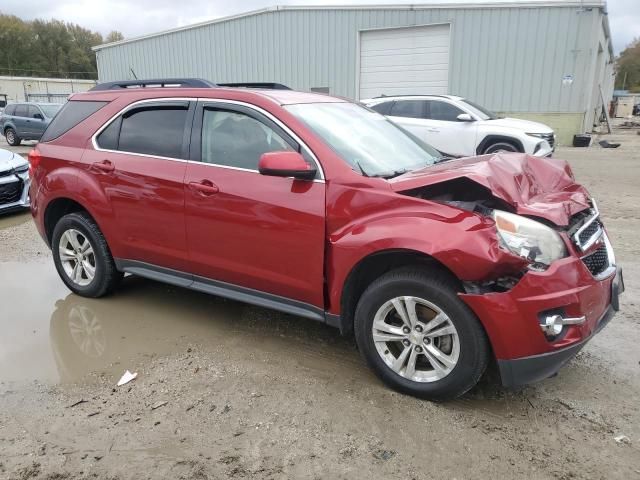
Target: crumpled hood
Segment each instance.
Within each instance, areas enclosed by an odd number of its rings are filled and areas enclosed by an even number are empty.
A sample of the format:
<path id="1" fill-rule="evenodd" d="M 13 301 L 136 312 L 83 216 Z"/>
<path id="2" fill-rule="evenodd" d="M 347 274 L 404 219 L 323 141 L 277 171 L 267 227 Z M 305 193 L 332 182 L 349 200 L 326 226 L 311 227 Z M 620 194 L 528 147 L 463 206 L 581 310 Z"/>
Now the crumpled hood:
<path id="1" fill-rule="evenodd" d="M 21 167 L 28 164 L 27 160 L 19 155 L 14 153 L 7 150 L 0 149 L 0 172 L 4 172 L 16 168 Z"/>
<path id="2" fill-rule="evenodd" d="M 389 180 L 391 187 L 394 191 L 404 191 L 465 177 L 489 189 L 494 196 L 512 205 L 518 214 L 542 217 L 560 226 L 567 226 L 571 217 L 577 213 L 590 207 L 588 190 L 574 181 L 570 167 L 566 161 L 553 158 L 542 158 L 520 153 L 501 153 L 450 161 L 405 174 Z"/>

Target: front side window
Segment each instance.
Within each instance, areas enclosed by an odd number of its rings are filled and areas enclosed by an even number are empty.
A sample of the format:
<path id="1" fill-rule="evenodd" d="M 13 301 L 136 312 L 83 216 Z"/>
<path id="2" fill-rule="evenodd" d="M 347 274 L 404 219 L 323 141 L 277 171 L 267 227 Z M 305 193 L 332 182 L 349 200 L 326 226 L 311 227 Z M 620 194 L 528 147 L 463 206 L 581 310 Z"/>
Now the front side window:
<path id="1" fill-rule="evenodd" d="M 303 122 L 317 135 L 335 151 L 355 170 L 367 176 L 391 177 L 412 170 L 431 165 L 440 160 L 441 156 L 437 151 L 375 111 L 353 103 L 344 102 L 328 103 L 295 104 L 284 107 Z"/>
<path id="2" fill-rule="evenodd" d="M 35 106 L 33 105 L 29 105 L 28 108 L 28 112 L 27 116 L 30 118 L 39 118 L 43 116 L 39 109 Z"/>
<path id="3" fill-rule="evenodd" d="M 46 117 L 51 118 L 55 117 L 55 116 L 62 107 L 62 105 L 56 104 L 48 104 L 46 105 L 42 104 L 41 103 L 40 108 L 44 113 Z"/>
<path id="4" fill-rule="evenodd" d="M 203 114 L 202 131 L 201 158 L 204 163 L 220 165 L 253 170 L 257 170 L 260 157 L 263 153 L 277 151 L 295 151 L 291 145 L 270 127 L 258 120 L 246 114 L 234 111 L 214 108 L 206 108 Z"/>
<path id="5" fill-rule="evenodd" d="M 394 116 L 408 118 L 414 118 L 419 119 L 425 117 L 425 112 L 424 110 L 425 102 L 421 100 L 400 100 L 394 102 L 393 106 L 391 107 L 389 115 Z"/>
<path id="6" fill-rule="evenodd" d="M 183 139 L 188 106 L 155 106 L 136 108 L 124 113 L 122 117 L 118 145 L 119 151 L 175 158 L 181 158 Z"/>
<path id="7" fill-rule="evenodd" d="M 429 113 L 428 118 L 433 120 L 448 121 L 457 121 L 457 116 L 466 112 L 446 102 L 440 101 L 429 101 Z"/>

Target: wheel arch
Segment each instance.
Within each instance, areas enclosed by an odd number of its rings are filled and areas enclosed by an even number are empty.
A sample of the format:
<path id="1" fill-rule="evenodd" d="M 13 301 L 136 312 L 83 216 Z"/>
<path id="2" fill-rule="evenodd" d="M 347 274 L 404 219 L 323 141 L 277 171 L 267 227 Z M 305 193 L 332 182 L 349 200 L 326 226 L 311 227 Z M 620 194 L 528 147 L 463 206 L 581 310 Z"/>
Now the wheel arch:
<path id="1" fill-rule="evenodd" d="M 499 142 L 507 142 L 514 145 L 521 152 L 525 151 L 523 143 L 518 139 L 514 137 L 506 135 L 489 134 L 479 143 L 475 153 L 479 155 L 483 154 L 484 150 L 490 145 Z"/>
<path id="2" fill-rule="evenodd" d="M 70 213 L 80 212 L 84 212 L 91 217 L 93 221 L 97 223 L 94 216 L 91 213 L 86 207 L 76 200 L 68 197 L 59 197 L 50 201 L 45 208 L 44 217 L 44 230 L 48 244 L 51 245 L 54 227 L 62 217 Z"/>
<path id="3" fill-rule="evenodd" d="M 345 280 L 340 299 L 340 329 L 342 334 L 350 336 L 353 332 L 355 310 L 361 296 L 371 282 L 388 271 L 407 266 L 421 266 L 427 269 L 434 269 L 451 277 L 456 283 L 460 292 L 463 291 L 462 284 L 455 274 L 444 264 L 432 256 L 416 250 L 400 248 L 375 251 L 363 258 L 352 267 Z"/>

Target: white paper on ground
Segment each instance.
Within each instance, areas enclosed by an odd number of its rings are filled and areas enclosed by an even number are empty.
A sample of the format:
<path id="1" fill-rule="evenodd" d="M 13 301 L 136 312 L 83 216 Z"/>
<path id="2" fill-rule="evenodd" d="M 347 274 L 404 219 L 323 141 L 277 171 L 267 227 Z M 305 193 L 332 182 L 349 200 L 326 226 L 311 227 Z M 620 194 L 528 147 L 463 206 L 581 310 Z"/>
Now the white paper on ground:
<path id="1" fill-rule="evenodd" d="M 117 386 L 121 386 L 124 385 L 137 377 L 137 372 L 135 373 L 131 373 L 128 369 L 123 375 L 119 381 L 118 380 Z"/>

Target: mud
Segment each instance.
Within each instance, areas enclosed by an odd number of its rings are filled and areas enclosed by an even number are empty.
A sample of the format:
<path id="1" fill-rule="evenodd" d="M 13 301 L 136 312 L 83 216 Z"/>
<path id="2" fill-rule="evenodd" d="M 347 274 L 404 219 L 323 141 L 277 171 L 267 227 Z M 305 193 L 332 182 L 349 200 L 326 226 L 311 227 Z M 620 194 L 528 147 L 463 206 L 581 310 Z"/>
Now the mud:
<path id="1" fill-rule="evenodd" d="M 49 254 L 27 214 L 0 216 L 0 479 L 127 478 L 435 478 L 640 478 L 640 330 L 640 268 L 638 238 L 640 234 L 640 137 L 631 131 L 607 137 L 623 144 L 619 149 L 562 149 L 555 155 L 570 160 L 577 177 L 597 198 L 625 274 L 627 291 L 622 298 L 622 312 L 556 377 L 518 391 L 503 390 L 492 374 L 461 400 L 439 405 L 400 395 L 385 388 L 365 366 L 351 340 L 318 323 L 129 276 L 111 298 L 92 300 L 71 295 L 58 278 Z M 120 388 L 114 385 L 126 369 L 137 372 L 139 378 Z"/>

